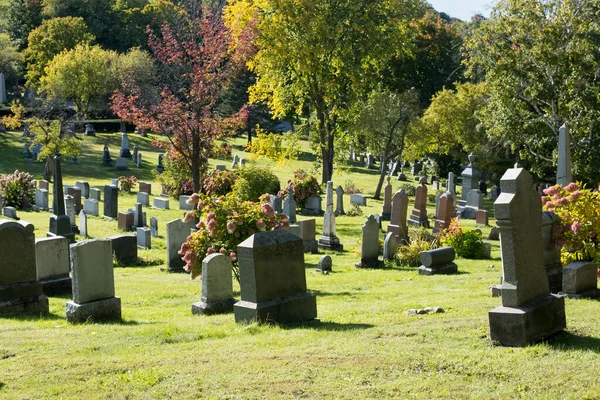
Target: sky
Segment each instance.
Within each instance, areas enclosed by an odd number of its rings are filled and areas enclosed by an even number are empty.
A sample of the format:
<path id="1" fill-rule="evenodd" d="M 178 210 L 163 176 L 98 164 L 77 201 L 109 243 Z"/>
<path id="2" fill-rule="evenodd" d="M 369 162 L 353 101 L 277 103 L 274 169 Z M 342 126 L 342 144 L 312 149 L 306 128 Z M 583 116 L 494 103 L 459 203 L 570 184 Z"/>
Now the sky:
<path id="1" fill-rule="evenodd" d="M 489 16 L 490 7 L 493 2 L 492 0 L 427 0 L 437 11 L 444 12 L 452 17 L 455 17 L 465 21 L 470 21 L 471 17 L 477 12 L 481 13 L 485 16 Z"/>

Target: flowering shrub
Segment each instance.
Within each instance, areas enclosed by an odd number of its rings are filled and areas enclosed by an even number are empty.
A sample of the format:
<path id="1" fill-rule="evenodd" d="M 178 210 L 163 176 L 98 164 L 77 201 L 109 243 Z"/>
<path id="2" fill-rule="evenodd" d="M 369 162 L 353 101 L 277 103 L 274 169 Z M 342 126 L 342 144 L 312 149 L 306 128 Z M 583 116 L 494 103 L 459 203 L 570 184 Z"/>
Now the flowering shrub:
<path id="1" fill-rule="evenodd" d="M 204 193 L 211 195 L 218 196 L 223 196 L 231 192 L 236 180 L 238 176 L 235 172 L 231 171 L 225 171 L 215 170 L 210 173 L 204 180 L 203 185 L 203 189 Z"/>
<path id="2" fill-rule="evenodd" d="M 560 224 L 553 226 L 553 240 L 556 245 L 562 246 L 561 257 L 564 265 L 576 260 L 591 260 L 595 262 L 600 262 L 600 252 L 598 248 L 598 232 L 600 232 L 600 192 L 587 189 L 582 189 L 580 184 L 571 183 L 563 188 L 559 185 L 552 186 L 544 190 L 545 197 L 541 197 L 544 209 L 555 213 L 560 219 Z"/>
<path id="3" fill-rule="evenodd" d="M 134 176 L 120 176 L 118 179 L 120 187 L 121 190 L 129 192 L 136 186 L 137 182 L 137 178 Z"/>
<path id="4" fill-rule="evenodd" d="M 191 234 L 186 242 L 182 245 L 179 253 L 186 264 L 183 268 L 191 274 L 192 278 L 201 275 L 202 265 L 202 259 L 206 256 L 216 252 L 229 256 L 232 262 L 234 275 L 239 281 L 239 265 L 237 261 L 237 245 L 255 233 L 265 231 L 285 228 L 289 226 L 286 215 L 282 213 L 276 213 L 268 203 L 270 199 L 268 195 L 261 196 L 260 203 L 245 201 L 239 201 L 235 196 L 231 195 L 217 197 L 203 194 L 193 194 L 188 201 L 189 204 L 196 204 L 195 210 L 187 213 L 183 222 L 192 221 L 196 216 L 201 220 L 197 225 L 198 231 Z"/>
<path id="5" fill-rule="evenodd" d="M 301 209 L 304 208 L 306 200 L 312 196 L 320 196 L 322 191 L 317 179 L 313 176 L 308 174 L 303 170 L 295 170 L 293 179 L 288 180 L 288 185 L 292 185 L 292 193 L 296 203 L 297 209 Z M 284 188 L 278 195 L 283 199 L 289 194 Z"/>
<path id="6" fill-rule="evenodd" d="M 469 259 L 475 259 L 483 257 L 485 250 L 485 246 L 480 232 L 476 231 L 464 231 L 459 225 L 458 221 L 455 217 L 448 228 L 441 232 L 440 237 L 440 242 L 445 246 L 453 247 L 457 256 Z"/>
<path id="7" fill-rule="evenodd" d="M 29 204 L 34 204 L 35 198 L 35 189 L 33 181 L 33 176 L 26 172 L 20 172 L 17 170 L 12 174 L 0 175 L 0 192 L 4 199 L 4 206 L 11 206 L 17 208 L 21 208 L 25 195 L 29 200 Z"/>

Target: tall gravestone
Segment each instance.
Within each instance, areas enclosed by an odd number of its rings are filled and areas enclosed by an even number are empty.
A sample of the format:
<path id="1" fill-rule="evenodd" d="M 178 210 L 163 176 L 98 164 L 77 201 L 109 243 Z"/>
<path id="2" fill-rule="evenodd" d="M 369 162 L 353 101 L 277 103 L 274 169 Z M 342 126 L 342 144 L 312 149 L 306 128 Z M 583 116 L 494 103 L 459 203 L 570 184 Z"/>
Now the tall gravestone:
<path id="1" fill-rule="evenodd" d="M 80 242 L 70 246 L 70 256 L 73 276 L 72 287 L 73 300 L 66 303 L 66 317 L 68 322 L 78 322 L 110 320 L 121 320 L 121 302 L 119 297 L 115 297 L 113 262 L 111 242 L 106 239 L 94 239 Z"/>
<path id="2" fill-rule="evenodd" d="M 36 189 L 35 197 L 36 201 L 36 205 L 38 209 L 45 211 L 49 210 L 48 195 L 48 190 L 44 189 Z"/>
<path id="3" fill-rule="evenodd" d="M 544 264 L 549 283 L 551 293 L 558 293 L 562 291 L 563 269 L 561 261 L 561 247 L 554 243 L 553 240 L 552 230 L 554 226 L 560 224 L 560 218 L 555 213 L 548 211 L 542 211 L 542 221 L 541 225 L 542 231 L 542 244 Z"/>
<path id="4" fill-rule="evenodd" d="M 86 238 L 88 237 L 87 224 L 87 215 L 85 211 L 81 210 L 79 214 L 79 225 L 80 235 Z"/>
<path id="5" fill-rule="evenodd" d="M 118 187 L 111 185 L 104 185 L 104 209 L 103 215 L 108 218 L 117 219 L 118 215 Z"/>
<path id="6" fill-rule="evenodd" d="M 60 160 L 61 160 L 59 155 L 54 157 L 54 173 L 53 196 L 53 210 L 54 214 L 50 217 L 49 232 L 47 233 L 47 237 L 60 236 L 66 237 L 72 244 L 75 240 L 74 233 L 73 233 L 69 217 L 65 212 L 65 207 Z"/>
<path id="7" fill-rule="evenodd" d="M 22 221 L 14 221 L 0 220 L 0 314 L 25 312 L 42 313 L 48 313 L 49 309 L 48 298 L 42 294 L 42 286 L 37 279 L 34 226 Z"/>
<path id="8" fill-rule="evenodd" d="M 427 194 L 426 179 L 425 177 L 421 177 L 418 185 L 415 192 L 415 204 L 410 217 L 408 223 L 415 226 L 421 226 L 429 228 L 429 222 L 427 214 Z"/>
<path id="9" fill-rule="evenodd" d="M 343 200 L 344 191 L 342 187 L 338 186 L 336 189 L 336 195 L 337 197 L 335 215 L 337 216 L 341 215 L 345 215 Z"/>
<path id="10" fill-rule="evenodd" d="M 283 202 L 283 213 L 284 213 L 288 216 L 288 220 L 290 224 L 295 223 L 296 221 L 296 203 L 294 197 L 293 198 L 292 187 L 290 186 L 286 189 L 288 190 L 288 194 L 284 201 Z"/>
<path id="11" fill-rule="evenodd" d="M 336 234 L 336 228 L 335 215 L 333 207 L 333 181 L 327 181 L 326 198 L 326 210 L 324 216 L 323 229 L 323 233 L 319 240 L 319 248 L 341 251 L 343 250 L 343 245 L 339 243 L 339 239 Z"/>
<path id="12" fill-rule="evenodd" d="M 132 158 L 132 156 L 129 147 L 129 143 L 128 136 L 127 132 L 123 132 L 121 135 L 121 144 L 120 157 L 125 158 Z"/>
<path id="13" fill-rule="evenodd" d="M 202 260 L 202 296 L 200 301 L 192 305 L 192 313 L 208 315 L 233 312 L 234 304 L 238 301 L 233 298 L 232 271 L 232 267 L 231 262 L 227 256 L 217 253 L 209 255 Z"/>
<path id="14" fill-rule="evenodd" d="M 491 338 L 506 346 L 524 346 L 538 341 L 566 327 L 564 298 L 550 294 L 548 280 L 544 266 L 541 229 L 541 200 L 539 195 L 533 188 L 533 182 L 530 173 L 521 168 L 514 168 L 506 171 L 501 180 L 502 193 L 494 204 L 496 222 L 500 231 L 503 275 L 502 292 L 502 306 L 489 312 L 489 318 Z"/>
<path id="15" fill-rule="evenodd" d="M 390 222 L 388 226 L 387 231 L 394 234 L 399 240 L 399 242 L 408 242 L 407 212 L 408 210 L 408 196 L 404 189 L 400 189 L 394 196 L 392 199 L 392 208 Z"/>
<path id="16" fill-rule="evenodd" d="M 381 266 L 382 262 L 379 258 L 379 224 L 374 215 L 369 215 L 362 228 L 361 257 L 361 261 L 355 265 L 358 268 L 376 268 Z"/>
<path id="17" fill-rule="evenodd" d="M 60 236 L 54 237 L 35 239 L 35 250 L 37 279 L 42 284 L 44 294 L 49 295 L 71 293 L 71 279 L 69 273 L 70 269 L 69 252 L 69 239 Z"/>
<path id="18" fill-rule="evenodd" d="M 450 225 L 451 221 L 454 211 L 454 199 L 450 193 L 447 192 L 442 194 L 439 200 L 439 205 L 437 214 L 433 230 L 434 233 L 447 229 Z"/>
<path id="19" fill-rule="evenodd" d="M 384 193 L 383 206 L 381 215 L 381 219 L 385 221 L 389 221 L 391 217 L 391 213 L 392 191 L 392 186 L 390 183 L 390 178 L 388 175 L 387 179 L 387 183 L 384 188 Z"/>
<path id="20" fill-rule="evenodd" d="M 238 258 L 240 266 L 240 280 L 241 300 L 234 305 L 235 319 L 236 323 L 254 321 L 270 321 L 281 323 L 301 322 L 314 319 L 317 315 L 316 296 L 307 292 L 303 247 L 302 239 L 285 230 L 258 232 L 238 245 Z"/>
<path id="21" fill-rule="evenodd" d="M 166 236 L 167 258 L 167 270 L 174 272 L 184 272 L 183 266 L 185 264 L 178 253 L 181 248 L 181 246 L 187 239 L 195 225 L 193 220 L 185 223 L 180 219 L 176 219 L 166 223 Z"/>
<path id="22" fill-rule="evenodd" d="M 469 191 L 473 189 L 478 189 L 478 183 L 480 179 L 481 173 L 479 169 L 474 166 L 475 157 L 472 153 L 468 157 L 469 161 L 469 165 L 463 170 L 461 174 L 462 178 L 462 185 L 461 200 L 466 202 Z"/>
<path id="23" fill-rule="evenodd" d="M 110 151 L 109 150 L 108 145 L 105 141 L 103 152 L 102 161 L 104 167 L 108 167 L 112 166 L 112 159 L 110 155 Z"/>
<path id="24" fill-rule="evenodd" d="M 151 236 L 154 237 L 158 237 L 158 222 L 156 217 L 152 217 L 150 218 L 150 222 Z"/>
<path id="25" fill-rule="evenodd" d="M 462 218 L 469 219 L 476 219 L 476 214 L 480 207 L 483 203 L 483 193 L 478 189 L 473 189 L 468 192 L 466 199 L 466 202 L 460 214 Z"/>
<path id="26" fill-rule="evenodd" d="M 564 187 L 572 182 L 571 165 L 571 160 L 570 137 L 568 126 L 565 123 L 560 127 L 559 132 L 558 154 L 557 177 L 557 183 Z"/>

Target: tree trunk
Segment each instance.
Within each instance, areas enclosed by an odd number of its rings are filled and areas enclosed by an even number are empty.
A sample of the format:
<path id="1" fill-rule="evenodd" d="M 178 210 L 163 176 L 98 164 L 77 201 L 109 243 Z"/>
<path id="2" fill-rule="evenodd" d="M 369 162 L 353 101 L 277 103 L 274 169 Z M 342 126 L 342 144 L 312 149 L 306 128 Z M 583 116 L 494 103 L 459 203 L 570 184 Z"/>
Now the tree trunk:
<path id="1" fill-rule="evenodd" d="M 192 140 L 192 152 L 191 163 L 192 173 L 193 191 L 198 194 L 201 190 L 200 173 L 200 140 L 197 135 L 193 135 Z"/>
<path id="2" fill-rule="evenodd" d="M 381 170 L 379 179 L 377 187 L 374 195 L 373 198 L 379 200 L 381 199 L 381 192 L 386 173 L 387 155 L 384 154 L 381 158 Z"/>

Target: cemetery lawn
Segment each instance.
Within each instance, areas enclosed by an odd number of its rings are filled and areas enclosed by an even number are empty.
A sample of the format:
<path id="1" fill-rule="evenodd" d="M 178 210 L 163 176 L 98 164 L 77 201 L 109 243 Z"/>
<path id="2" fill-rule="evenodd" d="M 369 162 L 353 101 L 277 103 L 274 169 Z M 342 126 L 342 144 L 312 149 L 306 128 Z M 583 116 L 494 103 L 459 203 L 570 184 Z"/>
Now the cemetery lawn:
<path id="1" fill-rule="evenodd" d="M 567 330 L 542 343 L 525 348 L 508 348 L 494 345 L 489 338 L 488 311 L 502 304 L 500 298 L 492 298 L 488 286 L 498 282 L 502 271 L 498 243 L 493 241 L 492 260 L 457 260 L 459 275 L 420 277 L 415 269 L 390 264 L 379 270 L 355 269 L 361 227 L 367 214 L 381 212 L 381 201 L 369 199 L 363 216 L 337 218 L 337 230 L 345 252 L 332 253 L 334 272 L 326 276 L 315 271 L 320 255 L 305 255 L 308 290 L 317 295 L 318 321 L 285 326 L 263 324 L 237 325 L 232 315 L 192 316 L 190 306 L 201 298 L 201 281 L 191 281 L 188 275 L 163 272 L 165 257 L 164 224 L 183 215 L 172 198 L 170 211 L 147 209 L 148 217 L 158 217 L 160 238 L 153 238 L 153 250 L 140 250 L 138 266 L 115 268 L 116 293 L 122 300 L 123 322 L 72 325 L 65 321 L 65 303 L 70 297 L 50 297 L 49 315 L 0 316 L 0 399 L 41 399 L 210 398 L 214 399 L 295 398 L 535 398 L 600 398 L 600 381 L 596 371 L 600 369 L 600 317 L 597 300 L 566 300 Z M 85 138 L 79 165 L 64 164 L 64 184 L 86 179 L 94 187 L 101 187 L 120 173 L 101 167 L 102 144 L 107 136 L 114 161 L 120 143 L 116 134 Z M 43 164 L 26 164 L 22 152 L 25 139 L 16 134 L 0 134 L 0 174 L 25 169 L 41 179 Z M 371 196 L 377 183 L 378 173 L 356 166 L 334 174 L 335 187 L 349 179 Z M 144 169 L 130 168 L 140 180 L 154 180 L 152 173 L 158 154 L 150 145 L 151 139 L 130 135 L 131 146 L 137 144 L 144 155 Z M 296 168 L 310 169 L 313 161 L 305 142 L 301 161 L 271 167 L 284 184 Z M 87 225 L 92 237 L 100 238 L 118 233 L 115 221 L 90 217 Z M 45 237 L 50 213 L 18 211 L 21 219 L 34 224 L 36 237 Z M 441 306 L 446 313 L 407 316 L 407 309 Z M 119 195 L 119 209 L 133 208 L 136 193 Z M 236 137 L 234 153 L 241 154 L 244 140 Z M 461 221 L 463 228 L 475 229 L 474 221 Z M 322 218 L 317 218 L 317 233 L 321 232 Z M 161 187 L 154 182 L 153 193 L 158 193 Z M 235 296 L 239 299 L 239 286 L 234 284 Z M 265 160 L 257 160 L 258 165 L 273 164 Z M 491 201 L 485 200 L 486 207 L 491 210 Z M 395 192 L 399 181 L 392 180 Z M 482 228 L 486 237 L 490 228 Z"/>

